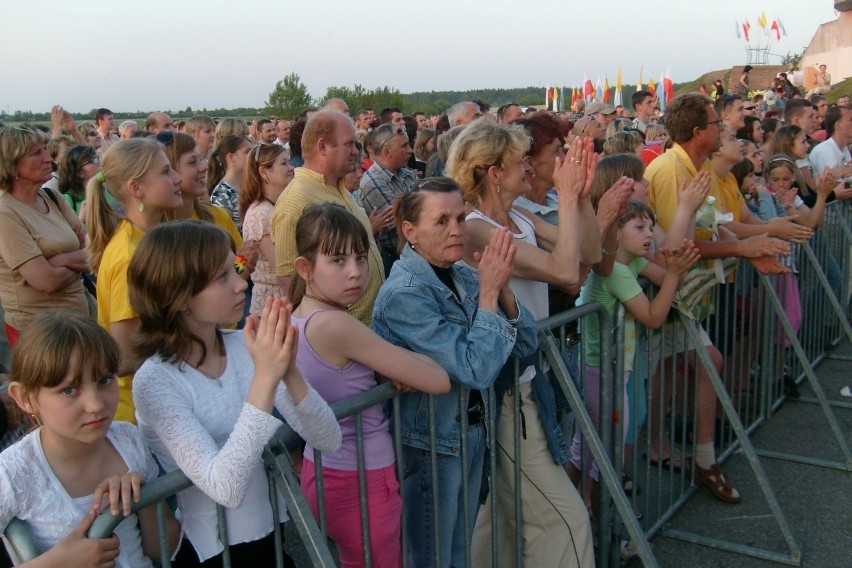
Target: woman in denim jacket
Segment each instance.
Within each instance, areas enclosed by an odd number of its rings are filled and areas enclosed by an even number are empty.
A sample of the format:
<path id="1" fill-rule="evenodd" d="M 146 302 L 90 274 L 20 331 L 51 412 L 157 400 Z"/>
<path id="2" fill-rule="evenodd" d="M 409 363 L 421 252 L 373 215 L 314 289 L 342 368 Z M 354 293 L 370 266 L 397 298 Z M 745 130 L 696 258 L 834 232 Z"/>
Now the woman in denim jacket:
<path id="1" fill-rule="evenodd" d="M 475 519 L 485 451 L 484 407 L 480 391 L 490 387 L 510 355 L 524 357 L 537 350 L 535 322 L 531 314 L 517 303 L 508 283 L 515 250 L 507 231 L 495 230 L 479 259 L 479 280 L 467 269 L 455 264 L 464 255 L 465 211 L 459 187 L 449 178 L 429 178 L 419 183 L 413 192 L 401 196 L 394 207 L 400 240 L 407 243 L 377 297 L 373 315 L 373 331 L 390 342 L 431 357 L 448 372 L 452 385 L 450 393 L 434 397 L 417 392 L 403 394 L 400 398 L 404 472 L 402 490 L 409 542 L 409 560 L 414 567 L 434 566 L 437 555 L 440 567 L 465 566 L 465 540 L 469 541 Z M 436 455 L 430 451 L 430 406 L 434 407 Z M 437 461 L 437 495 L 433 494 L 432 473 L 433 459 Z M 462 434 L 466 439 L 467 464 L 462 463 Z M 463 464 L 468 470 L 467 486 L 463 484 Z M 468 514 L 469 526 L 465 527 L 464 515 Z M 437 531 L 438 551 L 434 544 Z"/>

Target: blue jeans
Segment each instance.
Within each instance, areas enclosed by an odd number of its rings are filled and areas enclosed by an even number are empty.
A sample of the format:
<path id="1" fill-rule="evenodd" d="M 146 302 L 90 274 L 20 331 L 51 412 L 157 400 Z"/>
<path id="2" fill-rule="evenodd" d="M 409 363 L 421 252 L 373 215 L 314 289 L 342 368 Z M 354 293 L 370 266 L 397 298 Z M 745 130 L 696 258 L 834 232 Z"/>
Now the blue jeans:
<path id="1" fill-rule="evenodd" d="M 464 515 L 462 487 L 462 464 L 461 455 L 437 454 L 437 496 L 433 492 L 431 472 L 431 451 L 403 445 L 404 476 L 402 483 L 402 493 L 409 541 L 408 560 L 414 568 L 435 567 L 434 533 L 438 531 L 440 550 L 438 554 L 441 568 L 465 567 L 465 542 L 470 540 L 476 517 L 485 452 L 486 438 L 484 424 L 468 426 L 467 434 L 468 470 L 468 506 L 471 532 L 466 535 L 464 529 Z M 433 518 L 433 496 L 437 499 L 438 519 Z"/>

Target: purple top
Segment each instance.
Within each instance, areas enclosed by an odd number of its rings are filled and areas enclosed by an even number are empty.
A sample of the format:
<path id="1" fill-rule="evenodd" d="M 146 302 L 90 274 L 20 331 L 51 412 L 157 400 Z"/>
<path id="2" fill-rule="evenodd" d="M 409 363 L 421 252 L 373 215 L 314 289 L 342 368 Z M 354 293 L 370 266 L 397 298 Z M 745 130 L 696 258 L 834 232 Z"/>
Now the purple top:
<path id="1" fill-rule="evenodd" d="M 303 319 L 292 315 L 291 320 L 299 329 L 300 339 L 296 362 L 306 381 L 330 404 L 352 397 L 376 386 L 375 371 L 356 361 L 352 361 L 343 368 L 335 367 L 324 360 L 314 351 L 306 337 L 305 328 L 313 315 L 326 310 L 316 310 Z M 376 405 L 363 411 L 362 418 L 366 470 L 373 470 L 385 468 L 395 463 L 392 441 L 387 420 L 380 405 Z M 351 471 L 357 470 L 357 462 L 355 417 L 351 416 L 340 421 L 343 440 L 340 450 L 334 453 L 323 453 L 322 459 L 323 468 Z M 307 444 L 304 451 L 304 458 L 313 461 L 313 446 Z"/>

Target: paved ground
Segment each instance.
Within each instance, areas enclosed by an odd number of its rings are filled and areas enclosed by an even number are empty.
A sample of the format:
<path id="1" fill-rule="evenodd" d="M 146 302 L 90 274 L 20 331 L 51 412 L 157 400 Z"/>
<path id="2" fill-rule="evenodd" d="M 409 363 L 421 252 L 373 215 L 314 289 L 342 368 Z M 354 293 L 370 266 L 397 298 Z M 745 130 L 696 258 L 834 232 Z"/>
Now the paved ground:
<path id="1" fill-rule="evenodd" d="M 761 461 L 801 551 L 801 565 L 805 567 L 852 567 L 852 473 L 763 457 Z M 744 497 L 743 503 L 737 506 L 726 505 L 714 500 L 702 489 L 670 523 L 673 528 L 785 553 L 789 550 L 744 456 L 734 455 L 724 467 Z M 788 402 L 752 438 L 755 447 L 842 461 L 842 454 L 818 405 L 801 402 Z M 771 567 L 779 564 L 659 536 L 652 543 L 661 567 Z M 852 385 L 852 361 L 828 358 L 817 369 L 817 375 L 828 399 L 850 403 L 852 399 L 840 396 L 840 388 Z M 834 409 L 847 443 L 852 446 L 852 409 Z M 834 351 L 837 355 L 852 356 L 852 347 L 847 344 Z M 803 397 L 811 394 L 810 387 L 802 386 Z"/>
<path id="2" fill-rule="evenodd" d="M 852 472 L 763 457 L 761 462 L 789 525 L 792 534 L 801 551 L 801 566 L 809 568 L 852 568 Z M 671 521 L 670 528 L 790 555 L 790 551 L 747 461 L 742 455 L 734 455 L 725 465 L 725 470 L 743 496 L 741 505 L 727 505 L 713 499 L 702 488 Z M 843 456 L 818 405 L 804 402 L 789 401 L 753 435 L 752 441 L 756 448 L 791 452 L 825 459 L 841 461 Z M 659 536 L 651 542 L 660 566 L 667 568 L 771 568 L 781 564 Z M 840 396 L 840 388 L 852 385 L 852 361 L 830 358 L 817 367 L 817 375 L 828 399 L 851 403 L 852 399 Z M 288 534 L 288 550 L 300 568 L 312 567 L 292 525 Z M 834 409 L 847 444 L 852 445 L 852 409 Z M 836 355 L 852 357 L 852 346 L 846 344 L 835 350 Z M 804 397 L 812 395 L 811 389 L 804 384 L 801 390 Z M 628 566 L 642 566 L 636 558 Z"/>

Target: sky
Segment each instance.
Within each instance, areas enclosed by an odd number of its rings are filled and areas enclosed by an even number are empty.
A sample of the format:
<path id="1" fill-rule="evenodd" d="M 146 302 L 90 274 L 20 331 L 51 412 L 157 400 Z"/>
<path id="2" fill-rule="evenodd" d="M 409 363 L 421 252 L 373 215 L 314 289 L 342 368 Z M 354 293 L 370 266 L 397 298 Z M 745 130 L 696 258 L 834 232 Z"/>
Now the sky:
<path id="1" fill-rule="evenodd" d="M 328 86 L 394 87 L 403 92 L 580 84 L 586 73 L 593 82 L 606 76 L 613 87 L 620 65 L 625 83 L 635 83 L 642 67 L 645 81 L 669 69 L 674 82 L 691 81 L 703 73 L 746 63 L 743 39 L 737 39 L 734 25 L 748 19 L 752 27 L 752 44 L 756 44 L 757 19 L 764 10 L 769 21 L 779 17 L 789 36 L 771 40 L 771 63 L 779 63 L 783 54 L 803 51 L 821 23 L 836 19 L 832 0 L 714 0 L 708 3 L 695 0 L 613 0 L 605 1 L 541 0 L 525 3 L 502 0 L 317 0 L 307 1 L 273 0 L 0 0 L 0 110 L 46 112 L 56 103 L 76 113 L 104 106 L 116 111 L 262 107 L 278 80 L 296 71 L 313 96 L 321 97 Z"/>

